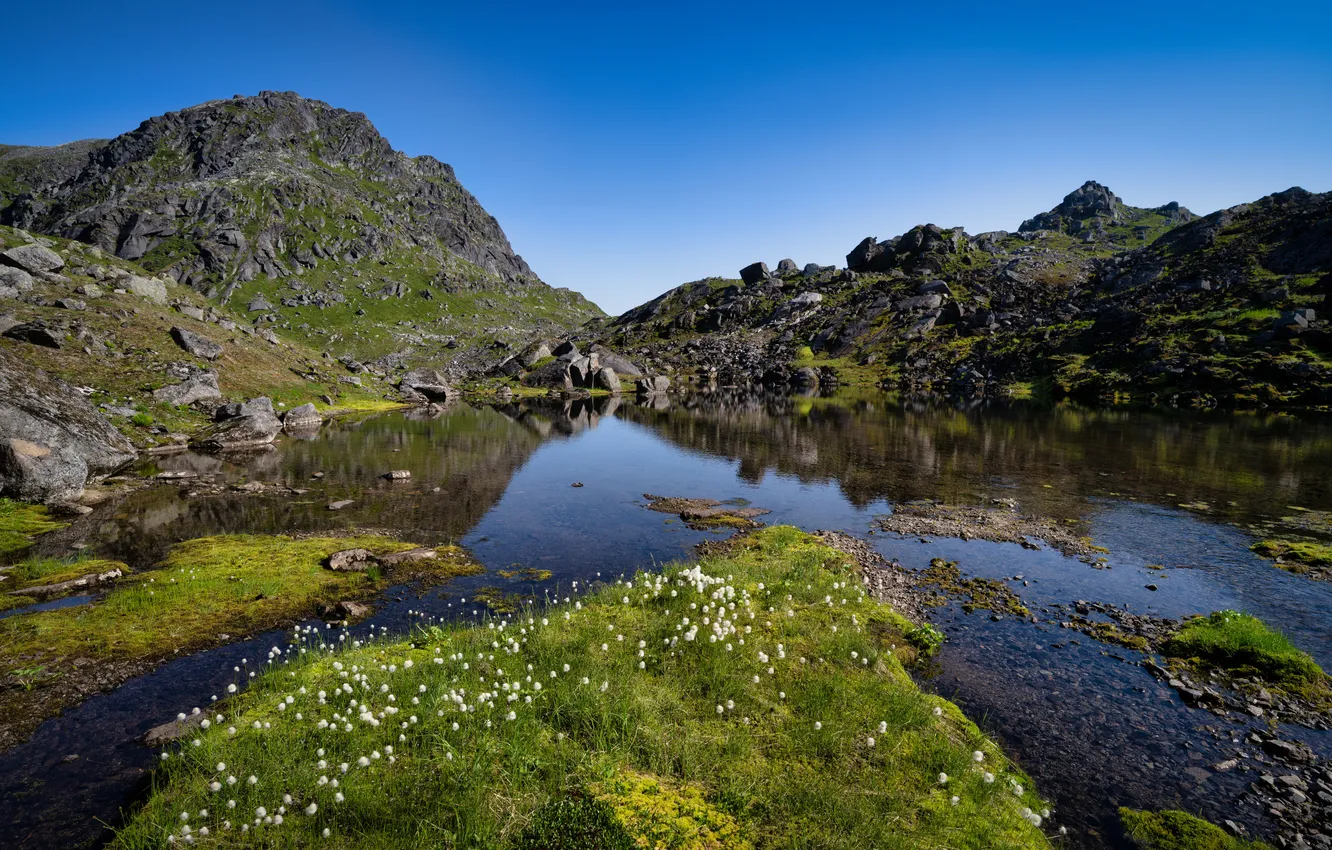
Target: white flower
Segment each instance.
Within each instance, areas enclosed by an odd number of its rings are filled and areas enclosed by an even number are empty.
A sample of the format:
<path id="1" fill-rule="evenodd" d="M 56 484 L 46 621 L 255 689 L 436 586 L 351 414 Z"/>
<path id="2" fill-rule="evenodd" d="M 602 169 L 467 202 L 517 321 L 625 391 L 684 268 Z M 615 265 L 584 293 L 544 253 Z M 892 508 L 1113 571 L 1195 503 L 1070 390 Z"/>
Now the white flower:
<path id="1" fill-rule="evenodd" d="M 874 748 L 876 743 L 875 738 L 871 737 L 867 737 L 866 743 L 869 748 Z"/>
<path id="2" fill-rule="evenodd" d="M 823 725 L 821 721 L 817 721 L 813 724 L 816 731 L 817 731 L 821 730 Z"/>
<path id="3" fill-rule="evenodd" d="M 318 808 L 317 804 L 312 802 L 310 805 L 305 808 L 305 814 L 312 816 L 317 812 Z"/>
<path id="4" fill-rule="evenodd" d="M 947 784 L 949 778 L 946 773 L 941 772 L 938 776 L 938 780 L 939 784 Z"/>
<path id="5" fill-rule="evenodd" d="M 995 779 L 994 774 L 989 772 L 985 772 L 982 777 L 984 782 L 987 784 L 992 784 Z"/>
<path id="6" fill-rule="evenodd" d="M 978 763 L 983 762 L 985 757 L 982 751 L 977 750 L 972 753 L 972 757 L 974 761 Z"/>
<path id="7" fill-rule="evenodd" d="M 362 755 L 358 760 L 357 764 L 361 767 L 368 767 L 370 763 L 370 759 Z"/>

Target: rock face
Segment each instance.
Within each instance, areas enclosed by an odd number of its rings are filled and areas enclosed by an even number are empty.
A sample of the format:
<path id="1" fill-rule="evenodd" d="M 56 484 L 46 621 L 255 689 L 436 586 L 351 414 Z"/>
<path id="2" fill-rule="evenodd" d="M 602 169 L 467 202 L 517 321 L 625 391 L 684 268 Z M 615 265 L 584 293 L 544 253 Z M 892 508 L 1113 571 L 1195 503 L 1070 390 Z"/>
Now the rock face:
<path id="1" fill-rule="evenodd" d="M 616 395 L 621 392 L 620 380 L 615 370 L 609 367 L 604 366 L 596 371 L 593 380 L 593 385 L 595 388 L 604 389 Z"/>
<path id="2" fill-rule="evenodd" d="M 235 414 L 225 418 L 195 435 L 189 444 L 200 451 L 211 452 L 242 451 L 259 448 L 269 445 L 282 429 L 282 424 L 274 413 L 270 399 L 261 397 L 242 404 Z"/>
<path id="3" fill-rule="evenodd" d="M 180 348 L 193 355 L 210 360 L 215 360 L 223 354 L 223 347 L 202 334 L 178 327 L 171 327 L 170 332 L 172 338 Z"/>
<path id="4" fill-rule="evenodd" d="M 203 372 L 196 374 L 182 382 L 157 389 L 153 393 L 154 398 L 165 403 L 177 405 L 189 405 L 201 401 L 213 400 L 222 398 L 216 373 Z"/>
<path id="5" fill-rule="evenodd" d="M 410 399 L 421 402 L 434 401 L 446 401 L 451 397 L 456 395 L 456 391 L 450 387 L 446 379 L 436 370 L 424 368 L 410 370 L 400 381 L 398 386 L 401 392 Z"/>
<path id="6" fill-rule="evenodd" d="M 108 474 L 137 457 L 133 447 L 76 389 L 30 366 L 0 348 L 0 492 L 18 498 L 37 501 L 64 501 L 79 497 L 88 478 Z"/>
<path id="7" fill-rule="evenodd" d="M 666 393 L 670 385 L 670 379 L 664 376 L 658 376 L 654 377 L 646 377 L 636 381 L 636 392 L 641 395 L 657 395 Z"/>
<path id="8" fill-rule="evenodd" d="M 283 427 L 287 432 L 300 431 L 309 431 L 317 429 L 322 425 L 322 418 L 315 407 L 313 403 L 306 403 L 290 410 L 282 417 Z"/>

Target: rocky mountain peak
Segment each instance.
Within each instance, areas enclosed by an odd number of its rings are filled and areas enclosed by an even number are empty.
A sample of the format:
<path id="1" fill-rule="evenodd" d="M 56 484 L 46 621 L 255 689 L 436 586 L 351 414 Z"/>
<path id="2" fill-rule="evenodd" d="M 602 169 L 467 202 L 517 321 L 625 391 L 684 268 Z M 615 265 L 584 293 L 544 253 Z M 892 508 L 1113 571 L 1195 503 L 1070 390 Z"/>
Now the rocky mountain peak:
<path id="1" fill-rule="evenodd" d="M 1040 230 L 1052 230 L 1073 233 L 1082 229 L 1082 221 L 1100 217 L 1112 222 L 1119 221 L 1124 203 L 1109 188 L 1095 181 L 1089 180 L 1077 189 L 1065 196 L 1062 202 L 1054 208 L 1022 223 L 1018 232 L 1028 232 Z"/>

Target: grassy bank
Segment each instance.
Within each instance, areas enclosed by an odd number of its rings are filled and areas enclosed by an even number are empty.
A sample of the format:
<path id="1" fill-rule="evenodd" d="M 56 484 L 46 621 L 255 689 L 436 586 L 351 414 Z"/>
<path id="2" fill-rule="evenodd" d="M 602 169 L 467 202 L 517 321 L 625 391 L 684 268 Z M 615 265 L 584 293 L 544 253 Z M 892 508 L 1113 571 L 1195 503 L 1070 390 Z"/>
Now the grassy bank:
<path id="1" fill-rule="evenodd" d="M 54 519 L 46 508 L 42 506 L 0 497 L 0 563 L 15 552 L 20 551 L 30 545 L 33 539 L 37 535 L 64 527 L 66 523 Z"/>
<path id="2" fill-rule="evenodd" d="M 1297 648 L 1284 636 L 1253 616 L 1226 610 L 1190 620 L 1162 645 L 1163 654 L 1244 675 L 1254 675 L 1274 685 L 1298 692 L 1306 692 L 1316 688 L 1327 689 L 1326 675 L 1310 656 Z"/>
<path id="3" fill-rule="evenodd" d="M 920 692 L 902 667 L 913 655 L 902 635 L 911 625 L 886 606 L 866 598 L 847 556 L 792 528 L 759 530 L 723 554 L 597 589 L 578 601 L 470 625 L 425 628 L 409 641 L 359 644 L 333 652 L 314 634 L 242 694 L 213 709 L 210 727 L 164 759 L 149 800 L 114 840 L 116 848 L 157 848 L 188 835 L 222 846 L 303 847 L 559 847 L 576 834 L 581 848 L 641 846 L 668 848 L 1037 848 L 1049 846 L 1040 827 L 1042 806 L 1026 777 L 949 702 Z"/>
<path id="4" fill-rule="evenodd" d="M 107 685 L 144 671 L 163 659 L 217 645 L 231 635 L 256 634 L 318 613 L 319 604 L 366 598 L 385 584 L 375 567 L 368 572 L 334 572 L 321 566 L 328 554 L 347 548 L 364 548 L 381 555 L 414 547 L 383 537 L 307 538 L 234 535 L 195 539 L 176 545 L 158 568 L 124 577 L 103 598 L 88 605 L 19 614 L 0 621 L 0 687 L 0 719 L 0 749 L 21 739 L 40 721 Z M 404 565 L 390 577 L 396 580 L 413 576 L 440 580 L 480 569 L 459 548 L 442 546 L 436 559 Z M 88 562 L 55 562 L 16 567 L 15 572 L 40 571 L 44 583 L 65 572 L 90 573 Z"/>
<path id="5" fill-rule="evenodd" d="M 1126 834 L 1135 845 L 1143 850 L 1270 850 L 1269 846 L 1261 842 L 1248 841 L 1231 836 L 1219 827 L 1181 811 L 1149 812 L 1120 808 L 1120 816 Z"/>

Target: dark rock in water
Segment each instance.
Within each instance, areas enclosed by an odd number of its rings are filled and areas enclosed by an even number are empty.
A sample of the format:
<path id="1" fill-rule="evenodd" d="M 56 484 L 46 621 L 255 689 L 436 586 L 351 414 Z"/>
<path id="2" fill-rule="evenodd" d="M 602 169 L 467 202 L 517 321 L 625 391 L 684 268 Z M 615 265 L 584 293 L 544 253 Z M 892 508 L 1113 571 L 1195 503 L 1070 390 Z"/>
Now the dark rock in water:
<path id="1" fill-rule="evenodd" d="M 354 548 L 333 553 L 326 558 L 325 565 L 328 569 L 336 571 L 363 572 L 370 566 L 377 563 L 376 556 L 368 550 L 359 548 Z"/>
<path id="2" fill-rule="evenodd" d="M 670 385 L 670 379 L 664 376 L 640 378 L 635 384 L 636 392 L 641 395 L 659 395 L 667 392 Z"/>
<path id="3" fill-rule="evenodd" d="M 76 389 L 0 349 L 0 492 L 16 498 L 38 501 L 70 501 L 79 497 L 89 476 L 106 475 L 137 457 L 132 444 Z"/>
<path id="4" fill-rule="evenodd" d="M 621 391 L 620 380 L 615 370 L 607 366 L 604 366 L 595 373 L 594 380 L 595 388 L 605 389 L 613 393 L 618 393 Z"/>
<path id="5" fill-rule="evenodd" d="M 269 445 L 282 429 L 282 424 L 274 413 L 269 399 L 261 396 L 235 408 L 235 415 L 230 415 L 196 435 L 189 444 L 198 450 L 208 452 L 240 451 Z M 219 408 L 219 412 L 232 413 L 232 405 Z"/>
<path id="6" fill-rule="evenodd" d="M 173 326 L 170 330 L 170 334 L 179 347 L 191 354 L 209 360 L 216 360 L 223 352 L 223 346 L 203 335 L 186 329 Z"/>
<path id="7" fill-rule="evenodd" d="M 799 268 L 793 259 L 781 259 L 776 268 L 776 273 L 780 275 L 795 274 L 799 272 Z"/>
<path id="8" fill-rule="evenodd" d="M 756 284 L 771 278 L 771 273 L 765 262 L 756 262 L 740 270 L 740 276 L 743 282 L 747 285 Z"/>
<path id="9" fill-rule="evenodd" d="M 41 245 L 31 244 L 9 249 L 0 254 L 0 263 L 21 269 L 31 274 L 37 274 L 45 272 L 54 272 L 64 267 L 65 263 L 61 256 L 54 251 Z"/>
<path id="10" fill-rule="evenodd" d="M 456 391 L 448 385 L 447 380 L 436 370 L 425 368 L 418 368 L 410 371 L 401 379 L 398 385 L 403 394 L 410 399 L 420 401 L 446 401 L 451 397 L 456 395 Z"/>
<path id="11" fill-rule="evenodd" d="M 286 412 L 282 419 L 284 430 L 289 431 L 307 431 L 319 428 L 323 420 L 313 403 L 306 403 Z"/>
<path id="12" fill-rule="evenodd" d="M 820 381 L 820 376 L 818 370 L 808 366 L 797 369 L 792 377 L 792 381 L 795 386 L 810 389 L 818 388 Z"/>
<path id="13" fill-rule="evenodd" d="M 61 349 L 61 338 L 55 331 L 37 323 L 21 323 L 10 327 L 2 333 L 4 337 L 44 347 L 55 349 Z"/>
<path id="14" fill-rule="evenodd" d="M 152 748 L 160 747 L 185 737 L 198 729 L 206 717 L 203 712 L 188 715 L 183 719 L 173 720 L 150 729 L 142 738 L 142 743 L 146 746 Z"/>

